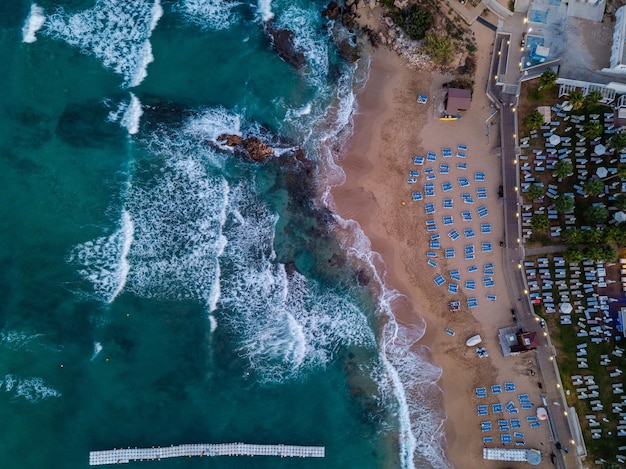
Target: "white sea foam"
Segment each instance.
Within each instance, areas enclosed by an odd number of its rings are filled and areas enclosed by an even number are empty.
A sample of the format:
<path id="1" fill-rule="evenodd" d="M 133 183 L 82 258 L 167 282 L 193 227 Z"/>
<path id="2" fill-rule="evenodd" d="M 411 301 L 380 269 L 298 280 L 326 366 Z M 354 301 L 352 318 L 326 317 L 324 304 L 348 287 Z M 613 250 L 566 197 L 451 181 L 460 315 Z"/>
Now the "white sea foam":
<path id="1" fill-rule="evenodd" d="M 11 374 L 8 374 L 0 379 L 0 391 L 13 394 L 15 399 L 22 398 L 31 403 L 36 403 L 42 400 L 52 397 L 60 397 L 61 393 L 45 383 L 43 379 L 39 377 L 21 378 Z"/>
<path id="2" fill-rule="evenodd" d="M 260 15 L 263 22 L 267 22 L 273 19 L 275 15 L 274 14 L 271 8 L 272 0 L 258 0 L 257 10 Z"/>
<path id="3" fill-rule="evenodd" d="M 129 135 L 137 134 L 139 130 L 141 116 L 144 114 L 140 100 L 131 92 L 129 101 L 120 103 L 115 111 L 111 111 L 108 115 L 108 120 L 112 122 L 119 122 L 121 126 L 126 128 Z"/>
<path id="4" fill-rule="evenodd" d="M 238 20 L 238 16 L 234 11 L 237 6 L 241 5 L 240 2 L 224 0 L 182 0 L 179 6 L 180 9 L 188 21 L 203 28 L 216 30 L 227 29 L 233 25 Z"/>
<path id="5" fill-rule="evenodd" d="M 297 374 L 311 367 L 323 367 L 332 360 L 340 347 L 353 345 L 374 346 L 375 340 L 365 317 L 355 304 L 295 272 L 288 274 L 282 264 L 276 262 L 276 255 L 273 249 L 274 230 L 277 217 L 269 211 L 265 203 L 258 199 L 243 186 L 238 186 L 231 194 L 231 216 L 225 228 L 225 234 L 229 239 L 238 241 L 229 243 L 224 252 L 224 259 L 228 261 L 230 275 L 222 280 L 222 295 L 220 303 L 228 310 L 237 313 L 225 316 L 226 323 L 241 336 L 240 350 L 262 381 L 279 381 Z"/>
<path id="6" fill-rule="evenodd" d="M 103 348 L 100 342 L 94 342 L 94 350 L 92 356 L 90 360 L 93 361 L 98 355 L 102 350 Z"/>
<path id="7" fill-rule="evenodd" d="M 128 257 L 133 242 L 134 230 L 134 224 L 128 211 L 122 210 L 120 226 L 114 233 L 107 237 L 101 237 L 78 246 L 73 250 L 68 259 L 69 262 L 79 264 L 83 266 L 79 271 L 82 276 L 93 284 L 95 294 L 105 302 L 112 303 L 119 293 L 124 289 L 130 269 Z"/>
<path id="8" fill-rule="evenodd" d="M 44 24 L 46 20 L 44 13 L 44 9 L 36 4 L 34 2 L 31 6 L 29 14 L 26 19 L 22 31 L 23 43 L 32 43 L 37 40 L 36 35 L 37 31 L 39 31 Z"/>
<path id="9" fill-rule="evenodd" d="M 77 47 L 84 53 L 96 56 L 107 67 L 124 77 L 123 87 L 135 87 L 147 76 L 147 66 L 154 60 L 149 39 L 163 12 L 159 0 L 136 0 L 131 2 L 112 0 L 97 0 L 94 8 L 71 15 L 66 14 L 62 9 L 48 18 L 44 32 L 55 38 L 63 40 L 72 46 Z"/>

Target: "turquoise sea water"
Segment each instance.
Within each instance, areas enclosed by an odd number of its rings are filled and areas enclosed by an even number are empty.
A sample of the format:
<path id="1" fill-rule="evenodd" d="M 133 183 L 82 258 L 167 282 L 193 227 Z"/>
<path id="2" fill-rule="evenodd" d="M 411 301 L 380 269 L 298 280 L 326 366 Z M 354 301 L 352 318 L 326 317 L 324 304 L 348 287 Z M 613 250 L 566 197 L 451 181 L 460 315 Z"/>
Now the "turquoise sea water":
<path id="1" fill-rule="evenodd" d="M 325 4 L 306 0 L 251 3 L 210 0 L 149 1 L 67 0 L 63 2 L 3 2 L 0 8 L 0 52 L 6 73 L 0 74 L 0 173 L 3 202 L 0 235 L 0 411 L 3 424 L 0 463 L 2 468 L 86 467 L 90 450 L 174 444 L 236 442 L 327 446 L 325 460 L 223 458 L 134 463 L 132 467 L 262 467 L 335 468 L 446 467 L 442 451 L 436 368 L 423 358 L 426 351 L 412 345 L 422 332 L 398 326 L 388 312 L 393 293 L 381 288 L 358 286 L 356 270 L 369 267 L 368 245 L 348 245 L 330 226 L 356 231 L 312 200 L 315 187 L 334 166 L 327 148 L 349 133 L 354 90 L 367 76 L 366 59 L 357 65 L 344 63 L 335 50 L 333 34 L 346 34 L 319 15 Z M 222 132 L 259 136 L 278 149 L 280 157 L 261 165 L 247 162 L 215 142 Z M 300 71 L 279 59 L 262 28 L 270 17 L 278 26 L 291 29 L 307 63 Z M 311 165 L 294 164 L 293 148 L 303 147 Z"/>

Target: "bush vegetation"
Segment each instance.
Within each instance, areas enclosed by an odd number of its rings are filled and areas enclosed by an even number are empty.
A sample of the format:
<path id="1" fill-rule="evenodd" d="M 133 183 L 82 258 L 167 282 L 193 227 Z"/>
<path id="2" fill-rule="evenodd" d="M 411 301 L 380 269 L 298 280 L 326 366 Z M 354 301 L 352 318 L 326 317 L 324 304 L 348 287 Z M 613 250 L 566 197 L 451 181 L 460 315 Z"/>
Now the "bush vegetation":
<path id="1" fill-rule="evenodd" d="M 393 20 L 412 40 L 420 40 L 425 38 L 427 32 L 431 27 L 433 23 L 433 16 L 430 11 L 416 4 L 412 4 L 408 9 L 392 11 L 391 15 Z"/>

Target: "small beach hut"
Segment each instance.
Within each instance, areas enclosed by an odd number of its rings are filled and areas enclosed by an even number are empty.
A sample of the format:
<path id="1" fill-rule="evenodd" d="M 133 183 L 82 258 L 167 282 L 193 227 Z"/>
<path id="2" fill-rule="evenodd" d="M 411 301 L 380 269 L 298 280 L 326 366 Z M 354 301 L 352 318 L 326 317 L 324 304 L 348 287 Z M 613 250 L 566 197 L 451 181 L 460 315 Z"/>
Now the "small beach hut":
<path id="1" fill-rule="evenodd" d="M 471 337 L 466 341 L 466 346 L 471 347 L 475 346 L 481 343 L 482 341 L 482 339 L 480 335 L 475 335 Z"/>
<path id="2" fill-rule="evenodd" d="M 606 147 L 602 144 L 599 144 L 594 147 L 594 152 L 598 155 L 604 155 L 606 151 Z"/>
<path id="3" fill-rule="evenodd" d="M 565 303 L 561 303 L 559 309 L 560 313 L 565 314 L 569 314 L 571 313 L 573 309 L 571 304 L 567 302 L 563 302 Z"/>
<path id="4" fill-rule="evenodd" d="M 626 220 L 626 213 L 623 211 L 618 211 L 620 212 L 616 212 L 613 216 L 615 220 L 619 223 L 625 222 Z"/>
<path id="5" fill-rule="evenodd" d="M 553 145 L 556 145 L 560 143 L 561 141 L 561 137 L 558 135 L 554 134 L 549 137 L 549 143 Z"/>
<path id="6" fill-rule="evenodd" d="M 607 176 L 608 174 L 608 170 L 604 167 L 598 167 L 596 171 L 596 173 L 599 178 L 603 178 Z"/>

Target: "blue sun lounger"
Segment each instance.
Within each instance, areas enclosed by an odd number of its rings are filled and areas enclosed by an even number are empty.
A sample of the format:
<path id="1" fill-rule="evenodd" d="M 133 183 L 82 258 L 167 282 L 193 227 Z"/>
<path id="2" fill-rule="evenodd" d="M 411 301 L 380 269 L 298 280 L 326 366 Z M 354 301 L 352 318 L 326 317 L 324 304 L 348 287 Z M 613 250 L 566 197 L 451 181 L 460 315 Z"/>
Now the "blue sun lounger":
<path id="1" fill-rule="evenodd" d="M 523 410 L 529 410 L 533 408 L 533 405 L 530 403 L 523 403 L 521 406 Z"/>
<path id="2" fill-rule="evenodd" d="M 448 237 L 454 241 L 460 237 L 460 236 L 457 230 L 455 229 L 454 229 L 448 233 Z"/>
<path id="3" fill-rule="evenodd" d="M 500 425 L 499 427 L 499 431 L 502 432 L 507 432 L 511 430 L 510 426 L 508 425 Z"/>
<path id="4" fill-rule="evenodd" d="M 457 180 L 461 188 L 466 187 L 468 187 L 470 184 L 469 180 L 467 178 L 463 177 L 459 177 Z"/>
<path id="5" fill-rule="evenodd" d="M 537 428 L 541 426 L 541 423 L 539 422 L 534 422 L 530 424 L 530 428 Z"/>
<path id="6" fill-rule="evenodd" d="M 448 182 L 444 183 L 442 183 L 442 188 L 444 192 L 448 192 L 452 190 L 453 188 L 452 184 Z"/>
<path id="7" fill-rule="evenodd" d="M 423 94 L 419 94 L 418 99 L 417 97 L 417 102 L 420 104 L 426 104 L 428 100 L 428 96 Z"/>
<path id="8" fill-rule="evenodd" d="M 514 432 L 514 437 L 518 439 L 524 439 L 524 433 L 518 432 Z"/>
<path id="9" fill-rule="evenodd" d="M 460 273 L 460 271 L 458 270 L 454 270 L 450 272 L 450 276 L 452 280 L 459 281 L 461 280 Z"/>
<path id="10" fill-rule="evenodd" d="M 472 217 L 471 212 L 467 211 L 463 211 L 465 212 L 462 212 L 462 219 L 465 223 L 466 222 L 472 221 Z"/>
<path id="11" fill-rule="evenodd" d="M 511 382 L 505 382 L 504 384 L 505 388 L 505 392 L 515 392 L 516 388 L 515 383 Z"/>
<path id="12" fill-rule="evenodd" d="M 453 223 L 453 217 L 451 216 L 444 216 L 443 219 L 443 223 L 445 226 L 452 225 Z"/>
<path id="13" fill-rule="evenodd" d="M 437 263 L 431 259 L 428 260 L 428 265 L 432 266 L 433 267 L 437 267 Z"/>
<path id="14" fill-rule="evenodd" d="M 436 154 L 433 152 L 427 152 L 427 158 L 426 156 L 427 161 L 436 161 Z"/>
<path id="15" fill-rule="evenodd" d="M 490 234 L 491 232 L 491 224 L 481 224 L 481 234 Z"/>
<path id="16" fill-rule="evenodd" d="M 480 199 L 486 199 L 487 197 L 487 193 L 486 188 L 481 188 L 477 189 L 477 198 Z"/>
<path id="17" fill-rule="evenodd" d="M 485 181 L 485 174 L 481 172 L 476 172 L 474 176 L 475 181 L 480 182 Z"/>
<path id="18" fill-rule="evenodd" d="M 468 147 L 467 146 L 463 144 L 459 144 L 458 146 L 457 144 L 457 149 L 463 151 L 467 151 Z"/>
<path id="19" fill-rule="evenodd" d="M 492 394 L 498 394 L 502 393 L 502 389 L 501 385 L 493 385 L 492 384 L 491 389 Z"/>
<path id="20" fill-rule="evenodd" d="M 458 285 L 456 284 L 449 284 L 448 286 L 448 290 L 450 293 L 454 293 L 454 294 L 458 293 Z"/>
<path id="21" fill-rule="evenodd" d="M 414 177 L 410 177 L 408 178 L 407 179 L 407 183 L 412 184 L 417 183 L 417 179 Z"/>
<path id="22" fill-rule="evenodd" d="M 474 297 L 466 299 L 468 303 L 468 308 L 474 308 L 478 306 L 478 302 L 477 298 L 473 298 Z"/>
<path id="23" fill-rule="evenodd" d="M 469 268 L 467 269 L 469 273 L 475 272 L 479 270 L 478 269 L 476 266 L 469 266 L 471 267 L 467 267 Z"/>
<path id="24" fill-rule="evenodd" d="M 443 285 L 446 281 L 444 277 L 440 275 L 434 279 L 435 284 L 438 286 L 439 286 Z"/>
<path id="25" fill-rule="evenodd" d="M 496 404 L 492 404 L 492 412 L 495 413 L 501 413 L 503 412 L 503 408 L 502 404 L 498 403 L 494 403 Z"/>
<path id="26" fill-rule="evenodd" d="M 413 201 L 419 201 L 423 200 L 423 196 L 422 192 L 421 192 L 417 191 L 419 192 L 414 192 L 412 193 L 412 197 Z"/>
<path id="27" fill-rule="evenodd" d="M 509 434 L 501 434 L 501 443 L 504 444 L 511 443 L 512 441 L 511 435 Z"/>
<path id="28" fill-rule="evenodd" d="M 465 283 L 465 288 L 468 290 L 475 290 L 476 284 L 476 282 L 472 280 L 466 280 Z"/>
<path id="29" fill-rule="evenodd" d="M 465 163 L 458 163 L 457 165 L 457 169 L 462 170 L 466 170 L 467 168 L 467 164 Z"/>
<path id="30" fill-rule="evenodd" d="M 434 252 L 430 252 L 430 251 L 426 253 L 427 257 L 432 258 L 437 258 L 437 254 Z"/>
<path id="31" fill-rule="evenodd" d="M 441 175 L 449 174 L 449 165 L 444 163 L 441 163 L 439 166 L 439 171 Z"/>
<path id="32" fill-rule="evenodd" d="M 446 328 L 445 331 L 448 335 L 453 336 L 455 336 L 455 332 L 452 330 L 448 328 Z"/>
<path id="33" fill-rule="evenodd" d="M 434 234 L 430 236 L 430 238 L 432 241 L 439 240 L 441 235 L 438 233 L 436 234 Z"/>
<path id="34" fill-rule="evenodd" d="M 449 198 L 444 198 L 443 201 L 443 208 L 446 209 L 453 209 L 453 199 Z"/>
<path id="35" fill-rule="evenodd" d="M 416 165 L 423 165 L 424 163 L 424 158 L 422 157 L 416 156 L 415 158 L 414 156 L 413 163 Z"/>
<path id="36" fill-rule="evenodd" d="M 476 235 L 475 234 L 473 230 L 468 228 L 463 230 L 466 239 L 472 238 Z"/>
<path id="37" fill-rule="evenodd" d="M 529 416 L 527 418 L 526 416 L 526 420 L 530 423 L 535 422 L 538 420 L 536 416 Z"/>
<path id="38" fill-rule="evenodd" d="M 488 242 L 481 242 L 482 252 L 492 252 L 492 243 Z"/>
<path id="39" fill-rule="evenodd" d="M 495 301 L 497 300 L 497 296 L 495 295 L 486 295 L 486 298 L 491 301 Z"/>
<path id="40" fill-rule="evenodd" d="M 475 388 L 476 396 L 479 397 L 487 397 L 487 391 L 485 387 Z"/>
<path id="41" fill-rule="evenodd" d="M 445 252 L 445 257 L 446 259 L 455 258 L 455 249 L 453 248 L 446 248 L 444 252 Z"/>
<path id="42" fill-rule="evenodd" d="M 483 444 L 493 443 L 494 439 L 493 437 L 484 437 L 483 440 Z"/>
<path id="43" fill-rule="evenodd" d="M 452 157 L 453 154 L 451 149 L 447 148 L 443 148 L 442 151 L 442 155 L 444 158 L 448 158 Z"/>
<path id="44" fill-rule="evenodd" d="M 440 241 L 438 240 L 431 240 L 429 244 L 429 248 L 432 249 L 439 249 L 441 248 Z"/>
<path id="45" fill-rule="evenodd" d="M 474 202 L 471 194 L 467 193 L 463 193 L 462 196 L 463 202 L 469 204 L 473 204 Z"/>
<path id="46" fill-rule="evenodd" d="M 435 204 L 431 203 L 427 204 L 425 204 L 425 210 L 427 214 L 430 214 L 435 213 Z"/>
<path id="47" fill-rule="evenodd" d="M 522 428 L 521 427 L 521 423 L 519 419 L 511 419 L 511 428 L 516 429 Z M 519 438 L 523 438 L 523 435 L 522 437 Z"/>
<path id="48" fill-rule="evenodd" d="M 418 172 L 420 171 L 416 171 L 412 170 L 414 171 L 409 171 L 409 176 L 414 177 L 418 177 L 420 173 Z"/>
<path id="49" fill-rule="evenodd" d="M 462 152 L 456 152 L 456 156 L 459 158 L 464 158 L 462 159 L 466 158 L 466 153 Z"/>
<path id="50" fill-rule="evenodd" d="M 478 208 L 477 207 L 477 211 L 479 218 L 483 218 L 488 215 L 488 210 L 486 206 L 482 206 Z"/>
<path id="51" fill-rule="evenodd" d="M 428 232 L 432 232 L 437 231 L 437 226 L 435 225 L 431 225 L 433 226 L 428 226 L 427 229 Z"/>

